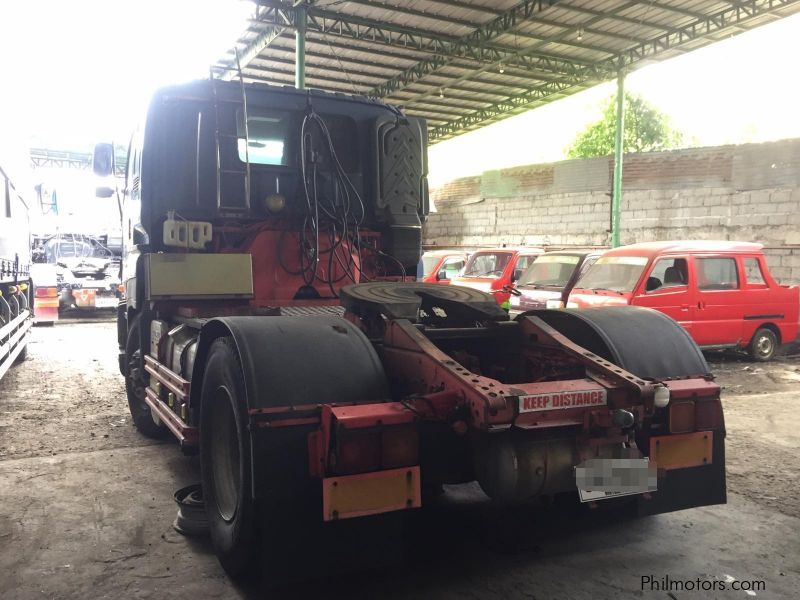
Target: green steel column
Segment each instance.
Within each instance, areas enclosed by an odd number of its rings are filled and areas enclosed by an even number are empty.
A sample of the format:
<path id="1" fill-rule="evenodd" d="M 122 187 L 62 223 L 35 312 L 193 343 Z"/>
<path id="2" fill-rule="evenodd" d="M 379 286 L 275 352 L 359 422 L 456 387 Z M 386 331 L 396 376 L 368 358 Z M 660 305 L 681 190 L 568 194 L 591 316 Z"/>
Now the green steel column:
<path id="1" fill-rule="evenodd" d="M 620 247 L 621 202 L 622 190 L 623 145 L 624 133 L 624 85 L 625 73 L 624 69 L 620 69 L 618 73 L 617 84 L 617 95 L 616 118 L 614 167 L 612 209 L 612 247 Z"/>
<path id="2" fill-rule="evenodd" d="M 298 4 L 296 12 L 296 32 L 295 36 L 296 40 L 295 65 L 295 87 L 298 89 L 305 89 L 305 59 L 306 15 L 306 8 L 304 4 Z"/>

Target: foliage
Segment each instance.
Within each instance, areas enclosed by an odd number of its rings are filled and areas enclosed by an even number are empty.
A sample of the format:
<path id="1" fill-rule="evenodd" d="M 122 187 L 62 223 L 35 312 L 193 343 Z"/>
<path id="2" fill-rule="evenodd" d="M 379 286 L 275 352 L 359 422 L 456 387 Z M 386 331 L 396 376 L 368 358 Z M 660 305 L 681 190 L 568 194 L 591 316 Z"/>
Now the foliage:
<path id="1" fill-rule="evenodd" d="M 625 130 L 623 144 L 623 152 L 640 152 L 665 150 L 679 147 L 683 140 L 683 134 L 672 127 L 668 116 L 637 95 L 625 93 Z M 579 134 L 567 150 L 568 158 L 584 158 L 609 155 L 614 153 L 616 117 L 616 94 L 607 101 L 601 120 L 592 124 Z"/>

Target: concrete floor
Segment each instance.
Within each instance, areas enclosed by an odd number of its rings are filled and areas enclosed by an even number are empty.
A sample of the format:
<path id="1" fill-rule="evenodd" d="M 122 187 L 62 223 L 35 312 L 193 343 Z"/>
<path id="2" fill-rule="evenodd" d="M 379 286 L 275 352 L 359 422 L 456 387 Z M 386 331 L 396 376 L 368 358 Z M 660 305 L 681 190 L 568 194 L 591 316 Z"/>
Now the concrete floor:
<path id="1" fill-rule="evenodd" d="M 441 503 L 407 521 L 404 535 L 386 534 L 382 546 L 415 548 L 415 555 L 360 571 L 301 584 L 275 586 L 263 583 L 247 589 L 234 587 L 222 572 L 207 541 L 186 539 L 173 531 L 173 491 L 198 479 L 198 460 L 182 456 L 175 445 L 144 440 L 130 425 L 121 377 L 116 373 L 114 324 L 95 321 L 35 329 L 27 362 L 9 372 L 0 385 L 0 599 L 57 598 L 295 598 L 299 597 L 478 598 L 746 598 L 745 591 L 687 592 L 641 591 L 641 577 L 710 581 L 763 580 L 767 590 L 755 592 L 757 598 L 795 598 L 800 581 L 800 501 L 799 497 L 800 435 L 796 415 L 800 360 L 791 357 L 763 366 L 732 358 L 713 357 L 712 365 L 725 389 L 728 437 L 729 504 L 636 520 L 605 512 L 545 511 L 511 514 L 495 510 L 472 488 L 451 489 Z"/>

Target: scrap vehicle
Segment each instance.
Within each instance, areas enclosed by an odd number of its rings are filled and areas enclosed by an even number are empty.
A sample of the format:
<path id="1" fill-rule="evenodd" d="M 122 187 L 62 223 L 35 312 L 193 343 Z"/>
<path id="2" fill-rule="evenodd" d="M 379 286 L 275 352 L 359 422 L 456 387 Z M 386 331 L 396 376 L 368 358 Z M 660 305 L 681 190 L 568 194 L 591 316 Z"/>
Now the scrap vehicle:
<path id="1" fill-rule="evenodd" d="M 644 309 L 532 311 L 510 320 L 490 293 L 464 287 L 404 281 L 421 257 L 421 225 L 428 213 L 426 123 L 370 98 L 212 79 L 161 89 L 153 97 L 145 121 L 132 137 L 123 196 L 124 297 L 118 311 L 119 362 L 134 426 L 146 436 L 174 435 L 185 452 L 200 452 L 204 504 L 215 551 L 225 570 L 235 579 L 253 576 L 259 554 L 276 542 L 273 525 L 314 521 L 334 532 L 338 521 L 372 523 L 368 516 L 419 508 L 424 491 L 475 480 L 498 503 L 523 504 L 535 498 L 579 498 L 589 503 L 626 503 L 643 515 L 725 502 L 724 424 L 719 391 L 701 354 L 683 329 L 661 313 Z M 111 162 L 109 146 L 97 145 L 95 169 L 100 176 Z"/>
<path id="2" fill-rule="evenodd" d="M 418 265 L 417 272 L 417 281 L 428 283 L 436 283 L 449 284 L 451 279 L 458 276 L 462 273 L 469 255 L 468 253 L 456 250 L 432 250 L 424 253 Z"/>
<path id="3" fill-rule="evenodd" d="M 40 274 L 37 290 L 46 290 L 36 295 L 36 309 L 42 309 L 42 319 L 57 320 L 59 313 L 72 309 L 82 310 L 109 309 L 116 310 L 121 288 L 119 273 L 121 258 L 108 244 L 108 236 L 97 236 L 78 233 L 58 233 L 35 236 L 33 252 L 34 271 Z"/>
<path id="4" fill-rule="evenodd" d="M 28 206 L 8 172 L 0 164 L 0 185 L 2 185 L 2 208 L 0 208 L 0 379 L 5 374 L 10 366 L 25 359 L 27 352 L 32 316 L 31 305 L 32 286 L 30 268 L 30 232 Z"/>
<path id="5" fill-rule="evenodd" d="M 525 311 L 546 308 L 564 308 L 570 291 L 582 273 L 588 269 L 601 254 L 597 251 L 553 251 L 537 256 L 514 283 L 511 292 L 509 313 L 512 318 Z"/>
<path id="6" fill-rule="evenodd" d="M 470 256 L 461 275 L 453 278 L 451 284 L 470 288 L 490 293 L 494 296 L 498 304 L 506 310 L 510 309 L 511 286 L 538 256 L 545 252 L 540 248 L 501 248 L 499 249 L 481 249 Z"/>
<path id="7" fill-rule="evenodd" d="M 800 307 L 800 285 L 779 285 L 772 277 L 761 244 L 731 241 L 667 241 L 629 245 L 608 251 L 581 277 L 568 297 L 568 307 L 623 306 L 627 305 L 648 307 L 664 313 L 681 324 L 702 349 L 743 349 L 756 361 L 766 361 L 772 359 L 780 345 L 794 342 L 798 339 Z"/>

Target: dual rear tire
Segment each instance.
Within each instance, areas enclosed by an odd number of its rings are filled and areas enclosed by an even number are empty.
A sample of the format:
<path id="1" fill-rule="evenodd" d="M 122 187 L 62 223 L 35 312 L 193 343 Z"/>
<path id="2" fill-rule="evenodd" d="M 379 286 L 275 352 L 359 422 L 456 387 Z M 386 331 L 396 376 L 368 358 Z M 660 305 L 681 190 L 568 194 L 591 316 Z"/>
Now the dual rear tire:
<path id="1" fill-rule="evenodd" d="M 203 492 L 212 543 L 219 560 L 228 575 L 237 580 L 250 579 L 257 571 L 257 560 L 260 548 L 261 530 L 256 503 L 252 495 L 251 480 L 251 450 L 247 428 L 248 420 L 245 386 L 238 354 L 231 338 L 223 337 L 214 341 L 210 348 L 203 380 L 201 408 L 200 448 Z"/>

